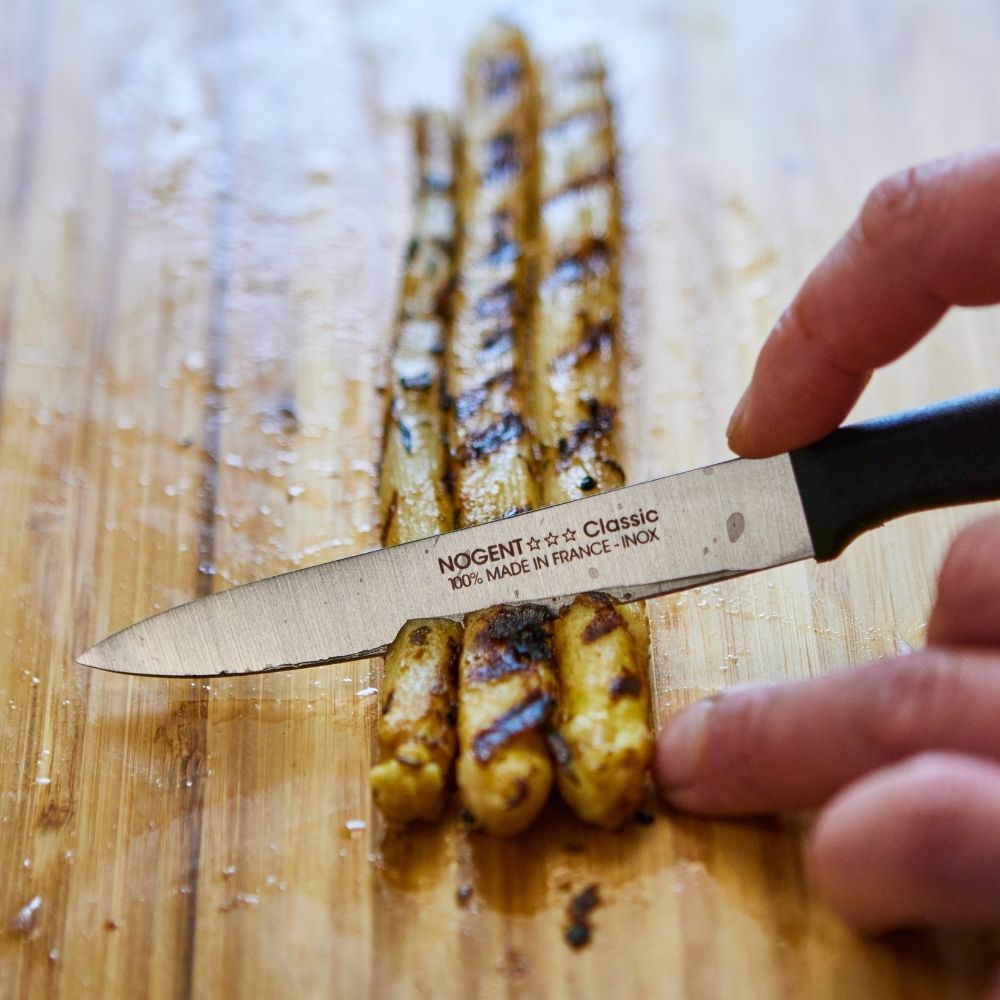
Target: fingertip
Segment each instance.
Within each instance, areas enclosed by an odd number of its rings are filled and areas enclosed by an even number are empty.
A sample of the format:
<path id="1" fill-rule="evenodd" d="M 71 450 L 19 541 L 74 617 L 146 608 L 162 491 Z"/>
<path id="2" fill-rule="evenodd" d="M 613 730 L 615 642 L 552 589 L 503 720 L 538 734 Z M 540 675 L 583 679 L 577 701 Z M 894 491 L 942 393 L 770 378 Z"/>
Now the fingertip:
<path id="1" fill-rule="evenodd" d="M 653 778 L 659 795 L 665 802 L 682 807 L 690 807 L 690 792 L 696 781 L 705 747 L 709 719 L 714 699 L 706 698 L 687 707 L 668 721 L 658 735 L 654 760 Z"/>
<path id="2" fill-rule="evenodd" d="M 806 847 L 807 870 L 812 884 L 842 918 L 864 932 L 880 932 L 901 926 L 943 922 L 979 924 L 1000 920 L 1000 854 L 994 832 L 1000 822 L 1000 768 L 988 761 L 950 753 L 927 753 L 873 773 L 847 787 L 820 813 Z"/>

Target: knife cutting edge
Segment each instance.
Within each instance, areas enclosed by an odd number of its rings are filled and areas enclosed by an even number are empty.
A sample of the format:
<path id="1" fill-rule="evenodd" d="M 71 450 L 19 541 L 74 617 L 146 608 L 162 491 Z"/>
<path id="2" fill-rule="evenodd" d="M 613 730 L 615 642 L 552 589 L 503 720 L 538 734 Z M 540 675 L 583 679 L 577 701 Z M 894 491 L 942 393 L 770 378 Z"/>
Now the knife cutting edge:
<path id="1" fill-rule="evenodd" d="M 379 549 L 238 586 L 157 614 L 111 635 L 79 655 L 80 664 L 126 674 L 187 677 L 253 674 L 343 661 L 381 654 L 409 618 L 454 617 L 495 604 L 533 602 L 562 608 L 581 592 L 601 591 L 622 602 L 653 597 L 809 558 L 832 560 L 858 535 L 897 516 L 929 509 L 1000 498 L 1000 389 L 844 428 L 813 445 L 770 459 L 737 459 L 385 549 Z"/>

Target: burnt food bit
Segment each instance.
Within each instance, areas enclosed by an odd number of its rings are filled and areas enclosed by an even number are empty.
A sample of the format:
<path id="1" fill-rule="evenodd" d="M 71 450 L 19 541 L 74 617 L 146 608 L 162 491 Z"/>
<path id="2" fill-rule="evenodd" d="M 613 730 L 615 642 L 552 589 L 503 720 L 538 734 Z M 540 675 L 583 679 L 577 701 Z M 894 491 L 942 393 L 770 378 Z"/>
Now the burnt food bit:
<path id="1" fill-rule="evenodd" d="M 464 882 L 458 886 L 456 893 L 456 899 L 460 906 L 466 906 L 473 896 L 473 887 L 468 882 Z"/>
<path id="2" fill-rule="evenodd" d="M 655 815 L 651 812 L 645 809 L 640 809 L 636 811 L 634 818 L 636 823 L 642 825 L 652 825 L 655 821 Z"/>
<path id="3" fill-rule="evenodd" d="M 568 944 L 575 949 L 582 947 L 590 942 L 592 934 L 592 928 L 590 922 L 590 914 L 600 903 L 597 883 L 591 883 L 570 900 L 567 910 L 568 923 L 565 932 L 565 938 Z"/>
<path id="4" fill-rule="evenodd" d="M 513 737 L 538 727 L 546 722 L 554 706 L 554 700 L 552 696 L 540 691 L 533 691 L 523 701 L 500 716 L 492 725 L 478 733 L 473 740 L 473 753 L 478 762 L 484 764 L 489 762 L 495 752 Z"/>
<path id="5" fill-rule="evenodd" d="M 586 492 L 592 491 L 598 486 L 597 482 L 591 475 L 586 475 L 581 480 L 579 484 L 579 489 Z"/>

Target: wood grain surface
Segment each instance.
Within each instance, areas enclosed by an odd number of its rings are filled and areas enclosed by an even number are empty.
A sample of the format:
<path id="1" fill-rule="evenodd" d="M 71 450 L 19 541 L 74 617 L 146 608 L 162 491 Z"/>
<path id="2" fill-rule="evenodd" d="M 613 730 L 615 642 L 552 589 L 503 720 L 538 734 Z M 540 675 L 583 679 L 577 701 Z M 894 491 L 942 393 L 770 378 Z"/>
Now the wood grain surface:
<path id="1" fill-rule="evenodd" d="M 414 104 L 457 105 L 462 49 L 493 11 L 456 0 L 116 3 L 105 0 L 6 0 L 0 32 L 0 362 L 0 995 L 12 997 L 559 996 L 975 998 L 998 954 L 989 935 L 940 931 L 863 940 L 844 927 L 810 891 L 800 865 L 801 819 L 711 823 L 658 811 L 654 823 L 614 835 L 586 830 L 554 803 L 530 833 L 508 844 L 460 831 L 454 816 L 411 835 L 387 835 L 368 798 L 379 662 L 207 682 L 128 679 L 76 667 L 73 654 L 111 630 L 200 593 L 374 546 L 382 381 L 410 208 L 406 113 Z M 605 50 L 620 125 L 627 236 L 624 393 L 630 474 L 636 479 L 725 458 L 724 426 L 771 321 L 880 175 L 911 162 L 995 138 L 1000 115 L 997 57 L 1000 10 L 992 0 L 754 3 L 692 0 L 542 3 L 504 2 L 542 53 L 597 39 Z M 914 517 L 859 541 L 833 566 L 799 566 L 650 603 L 657 719 L 724 685 L 810 676 L 920 644 L 936 563 L 966 510 Z M 873 415 L 1000 383 L 997 312 L 952 314 L 928 342 L 874 381 L 857 413 Z M 592 943 L 577 953 L 562 940 L 568 899 L 591 882 L 600 885 Z"/>

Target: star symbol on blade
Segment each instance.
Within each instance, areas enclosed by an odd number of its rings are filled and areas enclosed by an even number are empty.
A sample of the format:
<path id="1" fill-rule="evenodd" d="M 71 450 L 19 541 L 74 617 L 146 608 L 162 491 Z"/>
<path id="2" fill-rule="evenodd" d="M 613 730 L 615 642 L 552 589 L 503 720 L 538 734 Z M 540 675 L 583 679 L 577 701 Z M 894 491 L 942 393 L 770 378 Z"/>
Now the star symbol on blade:
<path id="1" fill-rule="evenodd" d="M 557 545 L 559 541 L 559 537 L 555 533 L 550 532 L 545 538 L 546 543 L 550 547 Z"/>
<path id="2" fill-rule="evenodd" d="M 565 542 L 570 542 L 576 540 L 576 533 L 574 529 L 568 529 L 563 533 L 563 538 Z"/>
<path id="3" fill-rule="evenodd" d="M 541 544 L 541 540 L 535 537 L 531 537 L 528 541 L 529 550 L 533 552 L 538 550 Z"/>

